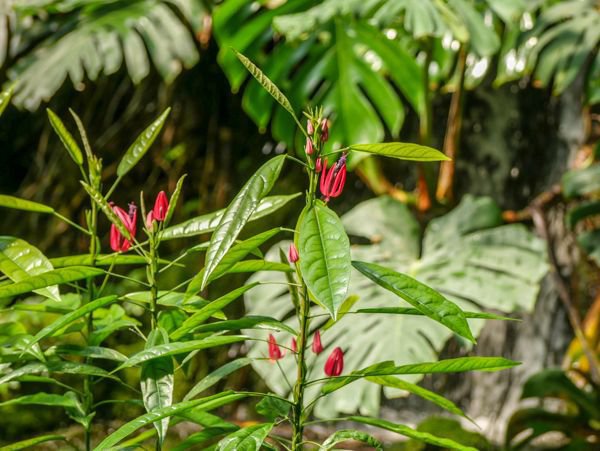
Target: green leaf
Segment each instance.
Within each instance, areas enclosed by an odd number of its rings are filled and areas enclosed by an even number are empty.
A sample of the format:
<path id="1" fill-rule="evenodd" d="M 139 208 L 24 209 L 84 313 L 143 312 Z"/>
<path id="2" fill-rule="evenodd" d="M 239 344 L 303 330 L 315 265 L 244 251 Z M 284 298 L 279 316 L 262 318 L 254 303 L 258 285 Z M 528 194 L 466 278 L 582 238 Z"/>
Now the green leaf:
<path id="1" fill-rule="evenodd" d="M 338 310 L 346 298 L 350 279 L 351 266 L 350 249 L 349 241 L 343 226 L 338 216 L 323 204 L 319 202 L 312 207 L 302 213 L 299 222 L 298 246 L 300 267 L 305 283 L 317 302 L 327 309 L 332 318 L 336 318 Z"/>
<path id="2" fill-rule="evenodd" d="M 137 430 L 152 423 L 192 409 L 207 411 L 238 400 L 244 398 L 246 394 L 239 394 L 229 391 L 212 396 L 190 401 L 186 401 L 145 414 L 129 422 L 122 426 L 103 440 L 94 450 L 99 451 L 109 450 L 116 446 L 122 440 L 130 435 Z"/>
<path id="3" fill-rule="evenodd" d="M 375 264 L 356 261 L 351 262 L 356 269 L 382 287 L 394 293 L 412 305 L 425 315 L 444 325 L 454 332 L 475 344 L 475 339 L 472 334 L 464 314 L 461 309 L 438 292 L 410 277 Z"/>
<path id="4" fill-rule="evenodd" d="M 227 208 L 211 238 L 210 246 L 207 252 L 205 271 L 201 286 L 203 290 L 213 272 L 232 246 L 240 232 L 257 208 L 261 200 L 269 193 L 278 177 L 285 160 L 285 155 L 281 155 L 271 159 L 255 172 L 238 193 Z"/>
<path id="5" fill-rule="evenodd" d="M 248 71 L 273 98 L 291 115 L 299 127 L 303 130 L 303 127 L 298 120 L 295 112 L 291 104 L 287 98 L 273 82 L 248 58 L 234 49 L 233 50 L 237 58 L 245 66 Z"/>
<path id="6" fill-rule="evenodd" d="M 476 449 L 471 447 L 462 445 L 450 439 L 437 437 L 426 432 L 421 432 L 404 425 L 394 423 L 384 420 L 373 418 L 357 416 L 350 416 L 348 420 L 392 431 L 404 436 L 426 443 L 442 447 L 442 448 L 463 451 L 477 451 Z"/>
<path id="7" fill-rule="evenodd" d="M 412 315 L 419 316 L 426 316 L 425 314 L 415 308 L 405 307 L 383 307 L 379 308 L 370 308 L 360 309 L 351 313 L 364 314 L 375 314 L 379 313 L 384 314 Z M 494 320 L 517 321 L 521 321 L 518 319 L 490 313 L 482 312 L 476 312 L 462 311 L 466 319 L 489 319 Z"/>
<path id="8" fill-rule="evenodd" d="M 595 192 L 600 191 L 600 164 L 594 164 L 584 169 L 572 170 L 565 173 L 562 179 L 562 189 L 564 197 L 571 198 L 580 195 L 590 194 Z"/>
<path id="9" fill-rule="evenodd" d="M 204 324 L 194 328 L 194 333 L 218 332 L 231 330 L 254 329 L 274 330 L 279 331 L 284 330 L 295 336 L 299 334 L 295 330 L 286 324 L 271 317 L 261 316 L 244 316 L 246 317 L 236 320 L 220 321 L 207 324 Z"/>
<path id="10" fill-rule="evenodd" d="M 187 451 L 207 441 L 223 435 L 237 428 L 234 424 L 233 427 L 228 428 L 218 427 L 212 427 L 206 428 L 199 432 L 190 435 L 183 441 L 173 448 L 172 451 Z"/>
<path id="11" fill-rule="evenodd" d="M 51 324 L 45 327 L 34 336 L 33 340 L 29 345 L 30 347 L 47 337 L 51 336 L 71 323 L 85 316 L 99 308 L 109 305 L 117 300 L 118 296 L 114 295 L 110 295 L 102 298 L 97 299 L 84 305 L 76 310 L 62 316 Z"/>
<path id="12" fill-rule="evenodd" d="M 202 324 L 216 312 L 221 310 L 229 304 L 237 299 L 249 290 L 255 287 L 258 283 L 253 283 L 236 289 L 211 302 L 202 308 L 183 323 L 184 324 L 170 335 L 173 340 L 178 340 L 186 334 L 190 332 L 196 327 Z"/>
<path id="13" fill-rule="evenodd" d="M 72 266 L 74 267 L 62 268 L 45 272 L 39 275 L 29 277 L 13 284 L 0 286 L 0 298 L 5 297 L 10 297 L 26 293 L 54 285 L 72 282 L 105 274 L 104 271 L 98 268 L 79 266 Z"/>
<path id="14" fill-rule="evenodd" d="M 104 347 L 94 346 L 81 346 L 66 344 L 57 346 L 54 350 L 55 353 L 59 355 L 67 355 L 88 357 L 94 359 L 104 359 L 119 362 L 123 362 L 127 360 L 127 357 L 121 353 L 113 349 Z"/>
<path id="15" fill-rule="evenodd" d="M 71 374 L 78 374 L 109 378 L 119 381 L 116 377 L 112 376 L 106 371 L 92 365 L 80 363 L 64 361 L 50 361 L 45 363 L 32 363 L 28 364 L 0 377 L 0 384 L 3 384 L 25 375 L 37 374 L 45 372 Z"/>
<path id="16" fill-rule="evenodd" d="M 380 376 L 420 374 L 454 373 L 472 371 L 498 371 L 511 368 L 521 363 L 514 361 L 499 357 L 461 357 L 459 358 L 442 360 L 437 362 L 432 362 L 420 363 L 397 366 L 390 362 L 382 362 L 363 369 L 351 372 L 349 375 L 333 378 L 322 387 L 322 393 L 330 393 L 343 387 L 360 378 Z"/>
<path id="17" fill-rule="evenodd" d="M 194 236 L 214 231 L 217 228 L 226 209 L 222 209 L 215 212 L 193 218 L 177 225 L 172 226 L 164 230 L 161 238 L 165 240 Z M 264 197 L 259 203 L 256 209 L 248 221 L 254 221 L 270 214 L 280 209 L 293 199 L 298 197 L 303 193 L 297 193 L 290 195 L 280 195 Z"/>
<path id="18" fill-rule="evenodd" d="M 267 394 L 256 406 L 256 412 L 269 420 L 274 422 L 279 418 L 285 418 L 289 416 L 291 406 L 290 401 L 284 400 L 277 396 L 270 396 Z"/>
<path id="19" fill-rule="evenodd" d="M 566 222 L 568 227 L 573 230 L 578 223 L 583 220 L 592 216 L 600 215 L 600 201 L 589 201 L 576 206 L 568 210 L 566 216 Z"/>
<path id="20" fill-rule="evenodd" d="M 31 449 L 37 445 L 47 442 L 52 441 L 63 441 L 67 439 L 63 436 L 54 434 L 49 434 L 21 441 L 4 446 L 0 447 L 0 451 L 18 451 L 27 449 Z"/>
<path id="21" fill-rule="evenodd" d="M 71 134 L 67 129 L 61 120 L 51 109 L 47 108 L 46 110 L 51 124 L 53 128 L 73 160 L 78 166 L 82 166 L 83 162 L 83 158 L 82 153 L 77 143 Z"/>
<path id="22" fill-rule="evenodd" d="M 32 395 L 27 395 L 5 401 L 0 403 L 0 406 L 19 405 L 37 405 L 61 407 L 76 407 L 76 403 L 74 399 L 65 395 L 51 394 L 40 392 Z"/>
<path id="23" fill-rule="evenodd" d="M 248 358 L 239 358 L 224 365 L 210 373 L 202 379 L 187 393 L 183 399 L 184 401 L 188 401 L 209 388 L 224 378 L 236 371 L 246 366 L 252 362 L 252 359 Z"/>
<path id="24" fill-rule="evenodd" d="M 54 213 L 54 209 L 52 207 L 28 200 L 19 198 L 13 196 L 5 195 L 0 195 L 0 207 L 40 213 L 45 213 L 50 214 Z"/>
<path id="25" fill-rule="evenodd" d="M 35 247 L 23 240 L 14 237 L 4 236 L 0 236 L 0 271 L 14 282 L 21 282 L 27 280 L 31 277 L 46 273 L 53 270 L 53 266 L 44 254 Z M 45 285 L 35 290 L 36 293 L 57 301 L 61 299 L 58 287 Z M 15 285 L 6 285 L 1 287 L 0 290 L 10 287 Z"/>
<path id="26" fill-rule="evenodd" d="M 74 266 L 106 266 L 129 265 L 144 265 L 148 262 L 145 257 L 140 255 L 131 255 L 116 253 L 114 254 L 100 254 L 94 257 L 93 257 L 88 254 L 75 255 L 51 258 L 49 261 L 55 268 Z M 165 264 L 169 261 L 163 260 L 159 260 L 159 263 Z"/>
<path id="27" fill-rule="evenodd" d="M 439 151 L 430 147 L 411 143 L 391 142 L 393 143 L 363 144 L 356 144 L 350 145 L 350 149 L 382 156 L 405 160 L 426 162 L 435 161 L 447 161 L 451 159 Z"/>
<path id="28" fill-rule="evenodd" d="M 107 217 L 111 223 L 115 225 L 121 234 L 123 236 L 127 239 L 131 239 L 130 233 L 104 197 L 98 190 L 82 181 L 81 183 L 84 188 L 94 202 L 99 206 L 102 211 Z"/>
<path id="29" fill-rule="evenodd" d="M 233 268 L 235 264 L 239 262 L 248 256 L 248 255 L 282 230 L 278 227 L 254 236 L 232 246 L 231 248 L 216 267 L 208 279 L 208 283 L 217 279 L 226 274 Z M 201 285 L 204 278 L 204 271 L 201 271 L 191 280 L 186 291 L 186 296 L 190 296 L 195 294 L 201 290 Z"/>
<path id="30" fill-rule="evenodd" d="M 177 342 L 164 344 L 155 346 L 136 353 L 114 371 L 122 370 L 122 369 L 138 365 L 138 364 L 163 357 L 176 355 L 229 344 L 245 340 L 247 336 L 212 336 L 199 340 L 195 340 L 184 342 Z"/>
<path id="31" fill-rule="evenodd" d="M 264 424 L 259 424 L 243 428 L 229 435 L 220 441 L 217 446 L 217 451 L 259 451 L 261 448 L 264 441 L 273 427 L 273 423 L 268 423 Z"/>
<path id="32" fill-rule="evenodd" d="M 319 451 L 330 451 L 335 449 L 335 445 L 350 440 L 363 442 L 378 451 L 383 451 L 383 444 L 370 435 L 364 432 L 353 430 L 339 430 L 328 437 L 320 446 Z"/>
<path id="33" fill-rule="evenodd" d="M 10 87 L 4 90 L 0 93 L 0 116 L 1 116 L 10 102 L 11 99 L 14 91 L 14 85 L 11 85 Z"/>
<path id="34" fill-rule="evenodd" d="M 185 181 L 187 174 L 182 175 L 177 182 L 176 187 L 171 196 L 169 200 L 169 204 L 164 223 L 166 227 L 169 224 L 175 211 L 183 186 L 183 182 Z"/>
<path id="35" fill-rule="evenodd" d="M 148 361 L 142 364 L 140 380 L 143 401 L 145 409 L 149 413 L 171 406 L 173 399 L 174 377 L 174 368 L 172 356 L 158 358 Z M 168 336 L 165 330 L 158 328 L 152 330 L 148 338 L 145 348 L 147 350 L 154 348 L 158 345 L 168 343 Z M 165 417 L 160 421 L 154 422 L 154 426 L 157 431 L 160 444 L 164 442 L 169 425 L 169 417 Z"/>
<path id="36" fill-rule="evenodd" d="M 229 274 L 238 273 L 256 272 L 265 271 L 271 271 L 289 273 L 294 272 L 294 269 L 291 268 L 289 264 L 285 263 L 267 261 L 263 260 L 244 260 L 246 261 L 239 262 L 232 266 L 228 271 Z"/>
<path id="37" fill-rule="evenodd" d="M 454 414 L 467 418 L 466 414 L 457 406 L 451 401 L 438 394 L 417 385 L 392 376 L 374 376 L 366 378 L 368 381 L 382 386 L 395 388 L 409 392 L 429 401 Z"/>
<path id="38" fill-rule="evenodd" d="M 169 114 L 171 109 L 167 108 L 156 120 L 141 133 L 122 158 L 117 168 L 117 176 L 122 177 L 127 173 L 135 166 L 148 150 L 153 143 L 160 132 Z"/>

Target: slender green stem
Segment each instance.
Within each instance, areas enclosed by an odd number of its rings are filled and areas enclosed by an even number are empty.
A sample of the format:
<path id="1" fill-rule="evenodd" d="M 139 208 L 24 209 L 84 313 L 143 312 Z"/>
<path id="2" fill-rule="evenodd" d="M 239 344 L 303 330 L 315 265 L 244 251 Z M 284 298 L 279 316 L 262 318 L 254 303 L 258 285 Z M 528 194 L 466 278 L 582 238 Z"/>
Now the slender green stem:
<path id="1" fill-rule="evenodd" d="M 118 176 L 113 184 L 105 196 L 106 199 L 108 199 L 114 191 L 120 182 L 122 177 Z"/>
<path id="2" fill-rule="evenodd" d="M 89 236 L 91 236 L 91 232 L 72 221 L 66 217 L 55 211 L 54 210 L 53 215 L 56 217 L 75 228 L 81 232 Z"/>
<path id="3" fill-rule="evenodd" d="M 287 153 L 286 158 L 295 162 L 307 168 L 309 167 L 306 163 L 299 159 L 288 154 Z"/>

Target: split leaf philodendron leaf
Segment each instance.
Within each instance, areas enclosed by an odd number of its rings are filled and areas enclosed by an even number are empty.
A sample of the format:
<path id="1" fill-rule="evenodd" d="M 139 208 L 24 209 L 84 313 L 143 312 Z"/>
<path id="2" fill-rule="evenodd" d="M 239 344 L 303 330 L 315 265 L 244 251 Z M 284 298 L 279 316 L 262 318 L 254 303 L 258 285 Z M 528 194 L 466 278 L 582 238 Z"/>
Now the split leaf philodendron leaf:
<path id="1" fill-rule="evenodd" d="M 29 277 L 13 284 L 0 286 L 0 298 L 5 297 L 9 297 L 27 293 L 60 284 L 72 282 L 106 274 L 102 269 L 82 266 L 71 266 L 73 267 L 61 268 L 45 272 L 38 275 Z"/>
<path id="2" fill-rule="evenodd" d="M 156 120 L 141 133 L 122 158 L 117 168 L 117 176 L 122 177 L 127 173 L 135 166 L 148 150 L 153 143 L 160 132 L 170 112 L 170 108 L 167 108 Z"/>
<path id="3" fill-rule="evenodd" d="M 143 402 L 147 412 L 150 413 L 171 406 L 173 400 L 174 372 L 173 358 L 170 356 L 150 360 L 142 364 L 140 383 Z M 152 330 L 148 337 L 145 348 L 146 350 L 151 349 L 158 345 L 168 343 L 168 334 L 160 328 L 157 328 Z M 161 420 L 153 423 L 157 431 L 160 444 L 164 443 L 169 425 L 169 417 L 166 417 Z"/>
<path id="4" fill-rule="evenodd" d="M 54 269 L 52 265 L 45 255 L 34 246 L 18 238 L 7 236 L 0 236 L 0 272 L 4 273 L 11 280 L 16 283 L 28 280 L 32 277 L 47 273 Z M 50 285 L 44 285 L 34 288 L 36 293 L 54 300 L 60 301 L 60 295 L 58 287 Z M 11 288 L 15 291 L 15 285 L 6 285 L 1 287 L 0 290 Z M 34 291 L 34 289 L 29 289 L 23 292 Z"/>
<path id="5" fill-rule="evenodd" d="M 319 451 L 333 451 L 339 443 L 352 440 L 362 442 L 368 445 L 378 451 L 383 451 L 383 444 L 370 435 L 364 432 L 353 430 L 339 430 L 328 437 L 320 446 Z"/>
<path id="6" fill-rule="evenodd" d="M 298 249 L 300 258 L 299 262 L 305 283 L 317 302 L 326 308 L 333 319 L 346 298 L 350 279 L 351 266 L 350 249 L 350 244 L 342 223 L 336 213 L 321 202 L 317 202 L 313 207 L 307 207 L 300 216 L 298 228 Z"/>
<path id="7" fill-rule="evenodd" d="M 40 213 L 53 214 L 55 209 L 49 206 L 28 200 L 19 198 L 13 196 L 5 195 L 0 195 L 0 207 Z"/>
<path id="8" fill-rule="evenodd" d="M 165 240 L 195 236 L 214 231 L 219 224 L 226 209 L 222 209 L 215 212 L 210 213 L 190 219 L 184 222 L 165 229 L 161 238 Z M 251 216 L 249 221 L 259 219 L 272 213 L 283 207 L 290 201 L 300 196 L 300 193 L 289 195 L 283 195 L 269 196 L 262 199 L 259 203 L 255 211 Z"/>
<path id="9" fill-rule="evenodd" d="M 403 299 L 425 315 L 441 323 L 457 334 L 474 343 L 475 341 L 463 312 L 457 305 L 447 299 L 438 292 L 410 277 L 379 265 L 363 262 L 353 261 L 352 265 L 364 275 L 382 287 L 392 292 Z"/>
<path id="10" fill-rule="evenodd" d="M 73 160 L 78 166 L 82 166 L 83 162 L 83 155 L 77 143 L 62 121 L 52 110 L 48 108 L 47 112 L 51 125 L 66 149 Z"/>
<path id="11" fill-rule="evenodd" d="M 201 289 L 205 288 L 211 275 L 234 243 L 241 231 L 257 208 L 260 202 L 271 190 L 283 166 L 285 155 L 280 155 L 269 160 L 254 173 L 234 198 L 227 208 L 211 238 L 210 245 L 206 257 L 206 264 L 202 281 Z"/>
<path id="12" fill-rule="evenodd" d="M 217 446 L 216 451 L 257 451 L 261 449 L 264 441 L 273 427 L 273 423 L 267 423 L 263 424 L 259 424 L 243 428 L 229 435 L 220 441 Z"/>
<path id="13" fill-rule="evenodd" d="M 405 160 L 426 162 L 435 161 L 445 161 L 450 159 L 441 152 L 433 148 L 426 146 L 410 143 L 393 142 L 389 143 L 367 144 L 356 144 L 349 146 L 352 150 L 364 152 L 381 156 Z"/>
<path id="14" fill-rule="evenodd" d="M 477 451 L 477 449 L 469 446 L 462 445 L 450 439 L 435 436 L 427 432 L 421 432 L 404 425 L 393 423 L 388 421 L 375 418 L 356 416 L 351 416 L 347 418 L 349 420 L 392 431 L 404 436 L 423 442 L 427 443 L 447 449 L 462 451 Z"/>
<path id="15" fill-rule="evenodd" d="M 195 400 L 182 402 L 171 406 L 158 409 L 150 413 L 147 413 L 129 422 L 122 426 L 103 440 L 95 449 L 95 451 L 107 451 L 115 448 L 124 439 L 142 427 L 147 426 L 157 421 L 194 409 L 208 411 L 241 399 L 247 395 L 228 391 L 208 397 Z"/>

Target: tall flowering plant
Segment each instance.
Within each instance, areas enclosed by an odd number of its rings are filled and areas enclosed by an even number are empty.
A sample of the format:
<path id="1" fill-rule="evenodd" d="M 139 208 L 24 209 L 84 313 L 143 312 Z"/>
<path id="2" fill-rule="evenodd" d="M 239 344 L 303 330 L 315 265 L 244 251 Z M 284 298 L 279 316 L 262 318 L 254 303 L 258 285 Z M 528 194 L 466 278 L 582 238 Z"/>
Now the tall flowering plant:
<path id="1" fill-rule="evenodd" d="M 89 253 L 48 259 L 31 245 L 13 237 L 0 237 L 0 269 L 10 281 L 0 284 L 0 298 L 12 297 L 15 307 L 31 291 L 49 299 L 32 309 L 52 317 L 50 324 L 37 331 L 28 331 L 2 345 L 0 383 L 34 381 L 58 385 L 63 392 L 21 396 L 8 401 L 13 404 L 59 406 L 84 429 L 84 449 L 108 450 L 128 448 L 153 440 L 155 448 L 161 450 L 172 425 L 186 420 L 202 426 L 202 430 L 177 441 L 177 449 L 255 450 L 280 449 L 299 451 L 308 448 L 332 449 L 345 440 L 358 440 L 382 450 L 381 443 L 363 430 L 339 429 L 319 445 L 305 435 L 307 425 L 323 421 L 370 425 L 449 449 L 472 450 L 453 441 L 377 418 L 354 415 L 342 418 L 316 419 L 312 414 L 317 401 L 358 380 L 399 388 L 421 396 L 457 414 L 460 409 L 440 396 L 397 377 L 404 375 L 505 369 L 518 363 L 498 357 L 470 357 L 400 366 L 389 360 L 364 368 L 351 366 L 347 347 L 316 327 L 315 308 L 329 317 L 328 328 L 334 329 L 338 320 L 352 308 L 349 286 L 352 268 L 410 305 L 376 313 L 420 315 L 436 321 L 470 342 L 475 342 L 466 318 L 487 318 L 486 314 L 466 312 L 439 293 L 412 278 L 379 265 L 351 259 L 350 241 L 335 210 L 336 199 L 343 195 L 353 152 L 363 152 L 414 161 L 439 161 L 446 157 L 432 148 L 407 143 L 359 144 L 334 149 L 328 146 L 330 127 L 336 127 L 320 108 L 306 111 L 306 122 L 298 120 L 288 99 L 255 65 L 239 53 L 238 58 L 264 88 L 291 114 L 304 138 L 304 158 L 280 154 L 267 161 L 250 177 L 226 209 L 170 225 L 184 181 L 180 179 L 173 193 L 157 192 L 152 209 L 146 210 L 144 195 L 124 209 L 112 201 L 120 182 L 150 148 L 168 116 L 168 110 L 153 122 L 125 153 L 117 167 L 116 177 L 106 190 L 101 159 L 92 151 L 79 118 L 74 116 L 84 147 L 84 152 L 59 118 L 49 110 L 50 122 L 82 174 L 82 187 L 90 198 L 85 227 L 63 216 L 51 207 L 10 196 L 0 196 L 0 206 L 56 216 L 89 239 Z M 231 361 L 202 378 L 183 395 L 175 387 L 177 373 L 206 348 L 226 347 L 249 340 L 264 350 L 262 358 L 283 372 L 289 387 L 288 395 L 232 390 L 214 393 L 215 384 L 253 361 L 244 356 Z M 215 298 L 209 286 L 215 281 L 232 273 L 252 273 L 260 271 L 284 272 L 295 315 L 291 321 L 281 321 L 267 315 L 228 319 L 222 310 L 261 283 L 253 281 Z M 273 212 L 299 195 L 269 196 L 287 161 L 306 174 L 304 204 L 293 229 L 277 227 L 241 240 L 240 235 L 249 222 Z M 98 406 L 123 400 L 98 399 L 98 384 L 117 382 L 129 390 L 129 400 L 143 406 L 146 412 L 126 422 L 94 444 L 91 433 Z M 243 427 L 213 414 L 219 407 L 242 400 L 257 399 L 256 411 L 265 421 Z M 178 271 L 183 258 L 205 252 L 204 266 L 190 278 L 170 285 L 160 276 L 166 271 Z M 255 258 L 256 250 L 276 235 L 287 233 L 293 244 L 281 251 L 281 262 Z M 162 242 L 210 234 L 210 241 L 184 248 L 176 259 L 166 259 L 160 255 Z M 107 346 L 109 336 L 117 330 L 127 331 L 136 343 L 126 355 Z M 140 290 L 117 294 L 109 293 L 112 279 L 125 279 Z M 127 264 L 145 267 L 145 277 L 131 277 L 119 269 Z M 77 345 L 60 343 L 63 335 L 73 331 L 82 331 Z M 129 317 L 123 307 L 133 303 L 144 312 L 138 319 Z M 67 306 L 62 296 L 69 286 L 79 302 Z M 135 387 L 124 376 L 126 370 L 140 376 Z M 314 367 L 312 356 L 327 356 L 322 367 Z M 103 242 L 99 224 L 110 228 L 107 244 Z M 38 442 L 67 439 L 56 435 L 37 438 Z M 284 371 L 282 363 L 293 362 L 294 372 Z M 64 381 L 65 374 L 75 377 Z"/>

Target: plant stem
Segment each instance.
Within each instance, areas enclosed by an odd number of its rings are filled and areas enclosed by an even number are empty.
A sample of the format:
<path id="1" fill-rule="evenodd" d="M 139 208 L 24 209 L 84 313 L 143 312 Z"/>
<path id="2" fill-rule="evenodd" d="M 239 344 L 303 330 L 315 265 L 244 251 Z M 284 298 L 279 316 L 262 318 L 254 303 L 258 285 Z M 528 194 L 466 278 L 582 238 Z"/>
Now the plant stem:
<path id="1" fill-rule="evenodd" d="M 157 234 L 153 234 L 149 240 L 150 248 L 149 259 L 147 269 L 147 276 L 148 284 L 150 287 L 150 299 L 151 327 L 153 331 L 157 326 L 157 313 L 158 287 L 157 283 L 158 265 L 158 241 L 156 240 Z"/>
<path id="2" fill-rule="evenodd" d="M 430 89 L 430 81 L 429 74 L 433 56 L 431 39 L 427 38 L 424 44 L 425 59 L 423 67 L 422 90 L 422 104 L 419 113 L 419 128 L 420 144 L 427 146 L 431 145 L 432 136 L 432 99 Z M 418 177 L 417 190 L 417 209 L 422 212 L 428 210 L 431 206 L 431 199 L 429 193 L 428 181 L 432 178 L 432 169 L 430 165 L 417 164 Z"/>

